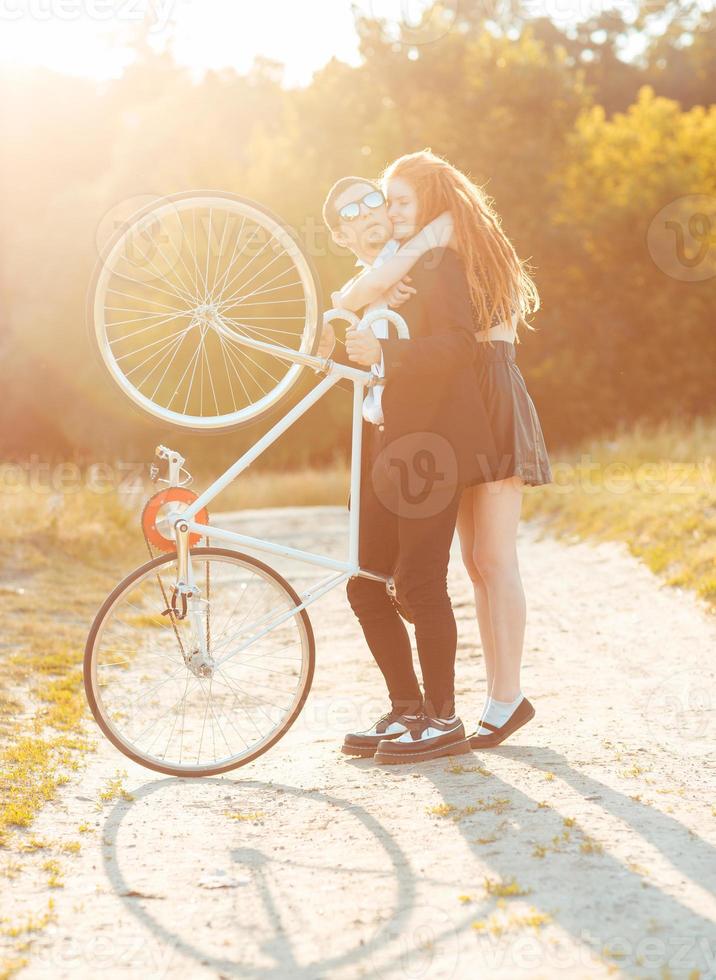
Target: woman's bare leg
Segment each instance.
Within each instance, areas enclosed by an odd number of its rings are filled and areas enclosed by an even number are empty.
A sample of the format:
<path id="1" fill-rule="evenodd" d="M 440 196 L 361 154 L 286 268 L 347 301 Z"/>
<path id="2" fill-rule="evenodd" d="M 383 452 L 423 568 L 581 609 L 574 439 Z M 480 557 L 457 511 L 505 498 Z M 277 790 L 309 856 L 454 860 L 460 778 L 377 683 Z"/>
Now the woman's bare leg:
<path id="1" fill-rule="evenodd" d="M 487 691 L 493 699 L 502 702 L 513 702 L 520 692 L 520 675 L 526 620 L 526 603 L 519 567 L 516 543 L 522 503 L 523 483 L 517 476 L 508 479 L 470 488 L 472 492 L 473 546 L 472 563 L 483 584 L 489 610 L 493 663 L 492 678 Z"/>
<path id="2" fill-rule="evenodd" d="M 487 590 L 484 582 L 473 560 L 475 550 L 474 529 L 474 499 L 475 487 L 469 487 L 463 490 L 458 512 L 457 525 L 463 562 L 471 580 L 474 593 L 479 631 L 484 655 L 487 685 L 486 696 L 488 696 L 494 681 L 495 649 Z"/>

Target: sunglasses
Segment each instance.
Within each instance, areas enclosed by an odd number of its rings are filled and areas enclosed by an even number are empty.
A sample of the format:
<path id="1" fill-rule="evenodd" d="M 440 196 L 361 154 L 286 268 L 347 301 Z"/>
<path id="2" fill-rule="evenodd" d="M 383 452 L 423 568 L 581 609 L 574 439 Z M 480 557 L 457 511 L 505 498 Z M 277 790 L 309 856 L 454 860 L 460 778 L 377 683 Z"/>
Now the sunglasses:
<path id="1" fill-rule="evenodd" d="M 361 210 L 360 205 L 363 204 L 367 207 L 373 210 L 378 208 L 385 204 L 386 200 L 381 190 L 373 190 L 364 196 L 362 199 L 348 203 L 338 210 L 339 217 L 344 221 L 349 222 L 354 220 L 360 216 Z"/>

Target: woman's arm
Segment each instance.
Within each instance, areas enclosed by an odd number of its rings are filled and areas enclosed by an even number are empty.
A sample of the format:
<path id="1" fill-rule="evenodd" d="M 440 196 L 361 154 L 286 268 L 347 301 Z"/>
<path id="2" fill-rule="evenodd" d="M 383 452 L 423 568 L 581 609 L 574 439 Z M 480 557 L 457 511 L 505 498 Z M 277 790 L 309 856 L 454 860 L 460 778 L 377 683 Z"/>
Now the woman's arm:
<path id="1" fill-rule="evenodd" d="M 450 212 L 446 211 L 429 223 L 417 234 L 402 246 L 394 256 L 386 260 L 379 268 L 367 270 L 363 273 L 340 293 L 340 308 L 346 309 L 356 312 L 380 298 L 393 286 L 403 279 L 422 255 L 434 248 L 447 247 L 453 236 L 453 222 Z"/>

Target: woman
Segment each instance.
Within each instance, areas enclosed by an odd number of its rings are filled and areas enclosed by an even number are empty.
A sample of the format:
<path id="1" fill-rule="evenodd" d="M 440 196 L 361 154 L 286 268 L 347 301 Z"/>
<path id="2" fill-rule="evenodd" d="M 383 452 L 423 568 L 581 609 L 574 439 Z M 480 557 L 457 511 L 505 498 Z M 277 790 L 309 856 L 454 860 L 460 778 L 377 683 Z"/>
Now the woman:
<path id="1" fill-rule="evenodd" d="M 385 170 L 382 181 L 396 240 L 402 244 L 398 253 L 375 270 L 368 270 L 349 288 L 334 297 L 334 304 L 356 311 L 382 297 L 387 304 L 396 309 L 414 292 L 408 272 L 418 258 L 432 248 L 449 246 L 456 250 L 465 264 L 475 317 L 476 331 L 476 379 L 482 390 L 502 464 L 494 480 L 466 487 L 462 494 L 457 524 L 463 560 L 473 585 L 487 676 L 487 695 L 471 745 L 478 748 L 497 745 L 534 716 L 534 708 L 521 692 L 520 673 L 527 608 L 519 570 L 516 543 L 524 485 L 543 485 L 553 480 L 538 416 L 514 357 L 519 323 L 532 330 L 524 317 L 540 308 L 537 290 L 500 226 L 500 220 L 483 191 L 449 163 L 428 150 L 402 156 Z"/>

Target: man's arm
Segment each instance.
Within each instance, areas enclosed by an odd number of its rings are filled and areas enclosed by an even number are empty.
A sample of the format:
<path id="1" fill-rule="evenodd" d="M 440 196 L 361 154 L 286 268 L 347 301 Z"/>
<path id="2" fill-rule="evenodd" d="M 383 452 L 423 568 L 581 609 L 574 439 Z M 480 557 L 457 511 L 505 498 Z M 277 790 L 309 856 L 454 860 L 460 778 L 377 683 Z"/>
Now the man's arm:
<path id="1" fill-rule="evenodd" d="M 472 309 L 468 285 L 462 261 L 452 248 L 434 250 L 427 254 L 415 271 L 414 278 L 416 287 L 425 304 L 425 312 L 432 333 L 424 337 L 381 340 L 386 381 L 397 374 L 405 372 L 429 375 L 437 373 L 448 374 L 474 359 L 476 350 Z"/>
<path id="2" fill-rule="evenodd" d="M 330 323 L 324 326 L 323 325 L 317 352 L 319 356 L 332 359 L 347 366 L 353 366 L 349 360 L 343 345 L 337 344 L 334 326 Z M 341 292 L 350 288 L 360 276 L 359 272 L 345 283 L 341 291 L 334 291 L 331 295 L 332 308 L 344 309 L 339 300 Z"/>

